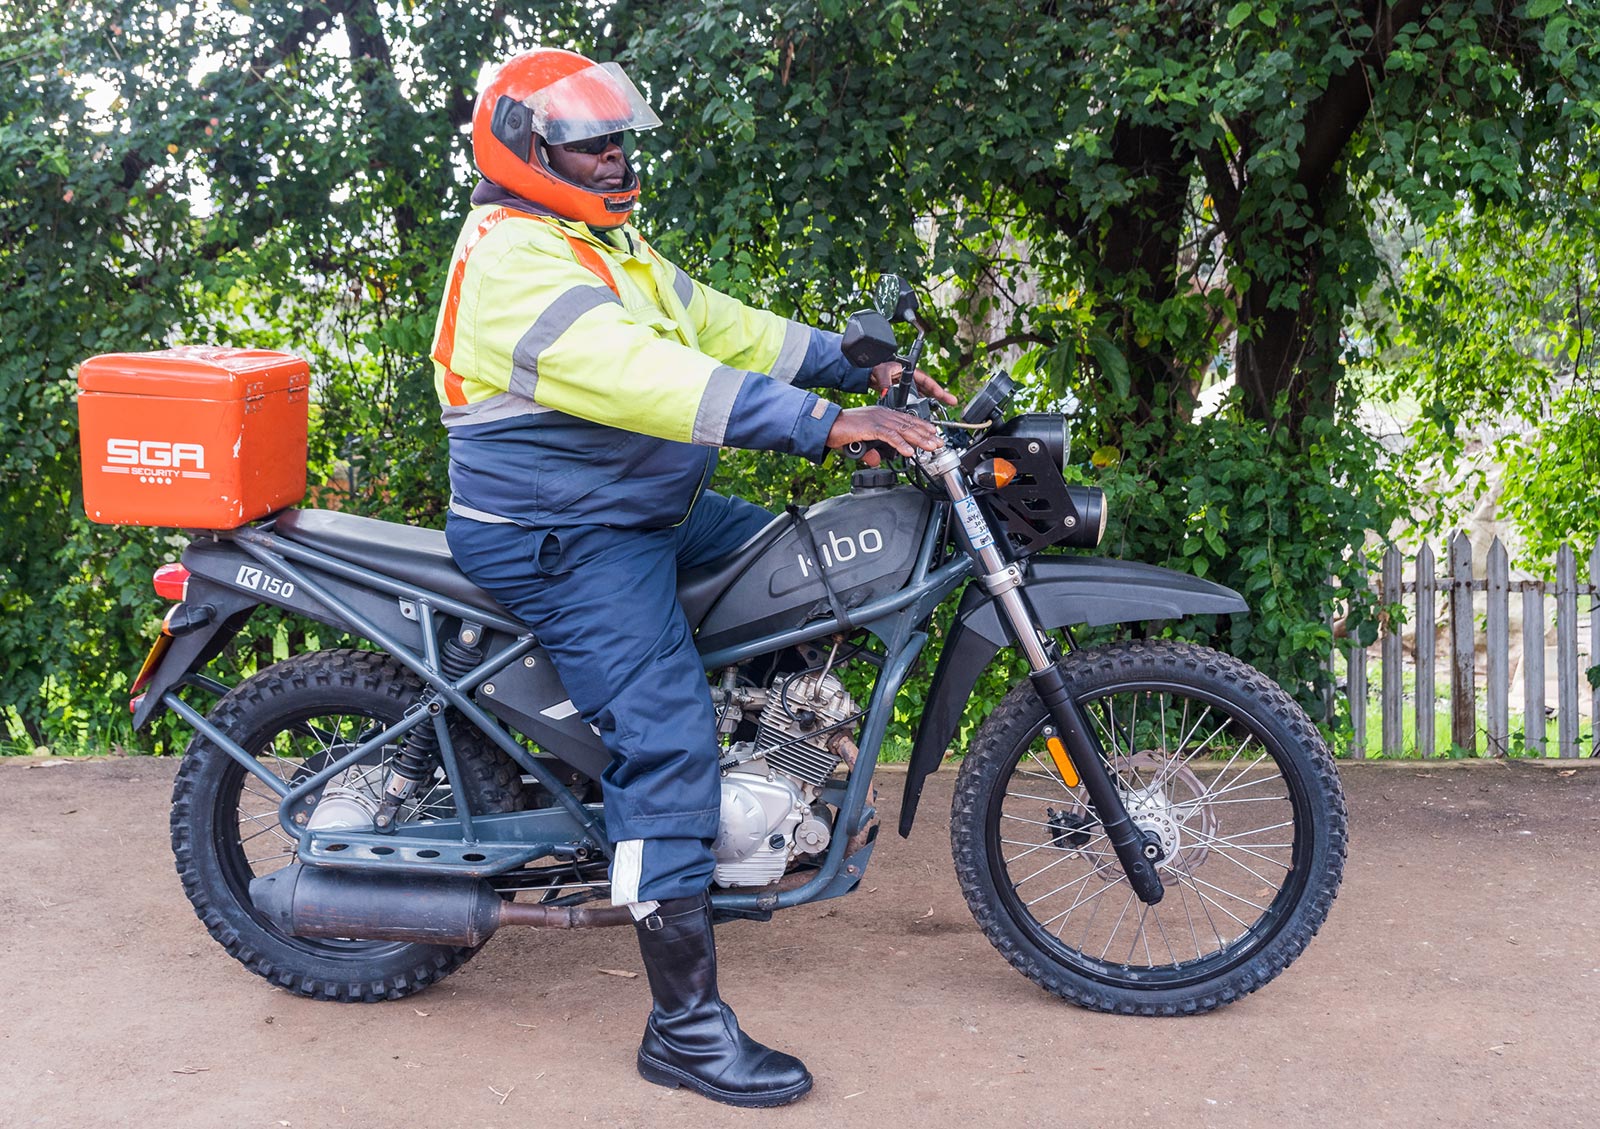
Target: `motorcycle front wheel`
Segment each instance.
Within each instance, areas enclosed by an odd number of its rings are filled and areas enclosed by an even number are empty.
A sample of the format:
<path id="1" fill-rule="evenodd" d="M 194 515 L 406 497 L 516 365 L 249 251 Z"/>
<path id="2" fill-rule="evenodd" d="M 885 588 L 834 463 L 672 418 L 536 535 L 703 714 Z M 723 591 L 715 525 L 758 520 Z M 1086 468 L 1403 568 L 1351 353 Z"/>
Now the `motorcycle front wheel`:
<path id="1" fill-rule="evenodd" d="M 279 801 L 269 788 L 204 736 L 194 737 L 174 782 L 170 836 L 182 886 L 207 930 L 239 963 L 287 991 L 320 999 L 361 1002 L 403 998 L 438 981 L 472 958 L 477 948 L 359 939 L 308 939 L 284 934 L 250 899 L 249 882 L 294 862 L 297 843 L 279 824 Z M 401 719 L 424 690 L 417 677 L 391 656 L 354 650 L 332 650 L 294 656 L 239 684 L 218 703 L 207 719 L 282 780 L 295 784 Z M 510 758 L 478 732 L 463 724 L 450 732 L 473 814 L 519 810 L 525 805 L 521 774 Z M 307 810 L 314 826 L 317 806 L 336 803 L 345 813 L 375 812 L 388 767 L 400 745 L 388 744 L 332 779 Z M 396 823 L 455 816 L 453 789 L 440 771 L 396 812 Z"/>
<path id="2" fill-rule="evenodd" d="M 1093 1010 L 1156 1016 L 1204 1013 L 1264 986 L 1299 956 L 1326 918 L 1340 882 L 1347 843 L 1346 811 L 1332 756 L 1304 712 L 1270 679 L 1236 659 L 1203 647 L 1161 642 L 1119 644 L 1071 653 L 1060 664 L 1070 692 L 1089 715 L 1131 819 L 1162 842 L 1164 898 L 1149 906 L 1135 896 L 1068 758 L 1051 749 L 1052 721 L 1029 681 L 1016 685 L 981 726 L 959 772 L 953 807 L 952 842 L 956 870 L 971 913 L 996 949 L 1026 977 L 1065 1000 Z"/>

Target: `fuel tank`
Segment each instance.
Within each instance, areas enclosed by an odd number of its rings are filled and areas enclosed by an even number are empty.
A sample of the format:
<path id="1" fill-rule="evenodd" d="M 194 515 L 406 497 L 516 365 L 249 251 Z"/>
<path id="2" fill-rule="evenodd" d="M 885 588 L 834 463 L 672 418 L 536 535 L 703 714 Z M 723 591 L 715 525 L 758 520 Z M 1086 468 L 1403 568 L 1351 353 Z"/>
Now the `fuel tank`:
<path id="1" fill-rule="evenodd" d="M 728 584 L 700 622 L 695 644 L 704 653 L 797 627 L 813 619 L 831 618 L 832 612 L 822 580 L 824 573 L 848 609 L 899 590 L 908 581 L 931 509 L 930 499 L 913 486 L 897 488 L 861 491 L 824 500 L 806 510 L 805 519 L 815 541 L 815 554 L 792 522 Z"/>

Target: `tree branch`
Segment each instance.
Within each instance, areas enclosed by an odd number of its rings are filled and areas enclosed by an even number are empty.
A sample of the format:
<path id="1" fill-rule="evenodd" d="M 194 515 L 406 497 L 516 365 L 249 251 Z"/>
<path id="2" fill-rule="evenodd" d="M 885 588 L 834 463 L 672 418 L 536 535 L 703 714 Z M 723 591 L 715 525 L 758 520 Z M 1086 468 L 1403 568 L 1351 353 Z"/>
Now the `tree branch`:
<path id="1" fill-rule="evenodd" d="M 986 352 L 990 353 L 1021 344 L 1036 344 L 1049 345 L 1055 343 L 1055 339 L 1028 331 L 1019 331 L 989 342 L 982 343 Z M 972 348 L 958 353 L 955 359 L 957 369 L 964 368 L 975 360 L 977 353 L 977 344 Z"/>
<path id="2" fill-rule="evenodd" d="M 330 28 L 333 18 L 342 11 L 342 7 L 332 8 L 324 4 L 308 4 L 301 12 L 298 20 L 284 30 L 283 34 L 265 50 L 254 57 L 250 66 L 251 73 L 258 78 L 264 78 L 266 72 L 297 52 L 304 43 L 316 32 Z"/>
<path id="3" fill-rule="evenodd" d="M 1371 8 L 1368 23 L 1373 33 L 1364 52 L 1335 78 L 1308 108 L 1304 121 L 1315 128 L 1308 128 L 1299 150 L 1297 182 L 1312 191 L 1317 190 L 1327 178 L 1356 130 L 1367 116 L 1373 101 L 1373 88 L 1368 76 L 1369 68 L 1381 78 L 1398 29 L 1416 21 L 1424 9 L 1424 0 L 1400 0 L 1392 5 L 1379 2 Z"/>

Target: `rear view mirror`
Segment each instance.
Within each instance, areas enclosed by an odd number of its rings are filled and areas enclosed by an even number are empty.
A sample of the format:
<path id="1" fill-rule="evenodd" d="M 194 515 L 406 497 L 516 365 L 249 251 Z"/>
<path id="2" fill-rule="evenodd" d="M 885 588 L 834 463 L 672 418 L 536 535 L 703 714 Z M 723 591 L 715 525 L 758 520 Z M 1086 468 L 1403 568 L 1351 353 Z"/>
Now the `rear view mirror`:
<path id="1" fill-rule="evenodd" d="M 898 352 L 898 344 L 889 320 L 883 314 L 870 310 L 853 313 L 846 324 L 841 343 L 841 352 L 851 364 L 859 368 L 871 368 L 895 358 Z"/>
<path id="2" fill-rule="evenodd" d="M 897 275 L 890 274 L 882 276 L 873 288 L 873 303 L 879 313 L 891 323 L 911 320 L 917 309 L 917 297 L 907 282 Z"/>

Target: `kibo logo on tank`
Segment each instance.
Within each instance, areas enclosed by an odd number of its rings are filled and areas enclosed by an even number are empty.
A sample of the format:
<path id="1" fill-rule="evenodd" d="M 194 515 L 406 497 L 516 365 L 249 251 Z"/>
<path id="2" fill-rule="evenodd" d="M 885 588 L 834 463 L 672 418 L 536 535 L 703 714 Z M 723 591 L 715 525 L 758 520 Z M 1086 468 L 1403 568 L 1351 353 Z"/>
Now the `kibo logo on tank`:
<path id="1" fill-rule="evenodd" d="M 884 538 L 877 528 L 868 528 L 855 535 L 846 534 L 841 537 L 833 531 L 823 531 L 827 541 L 818 540 L 817 547 L 822 559 L 821 567 L 803 553 L 796 554 L 803 576 L 810 577 L 812 568 L 830 569 L 854 560 L 859 555 L 868 555 L 881 552 L 884 546 Z"/>

